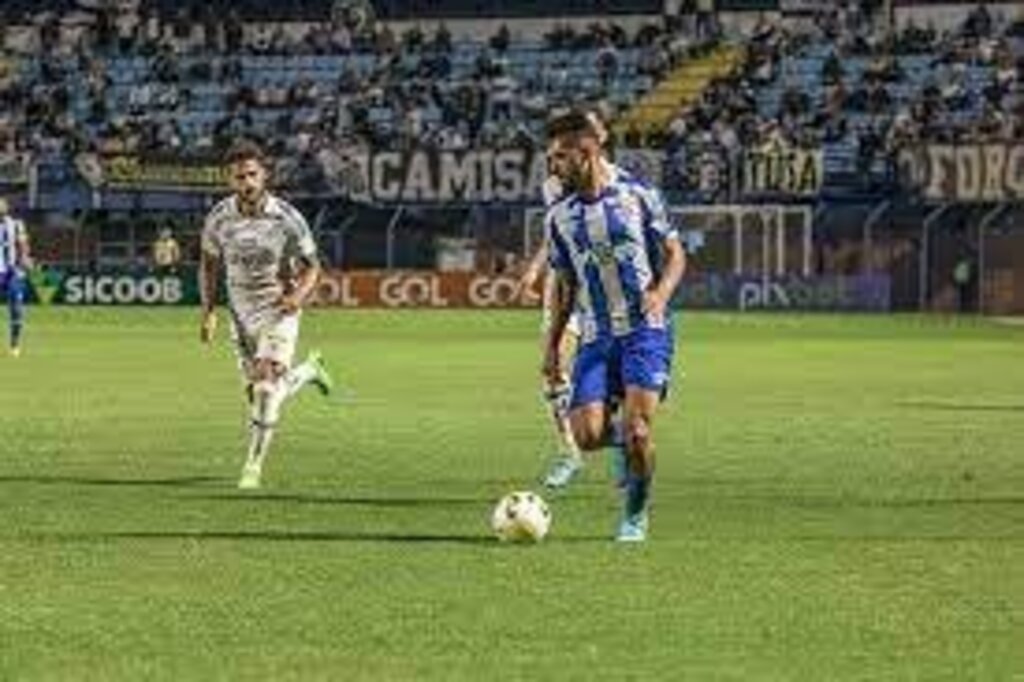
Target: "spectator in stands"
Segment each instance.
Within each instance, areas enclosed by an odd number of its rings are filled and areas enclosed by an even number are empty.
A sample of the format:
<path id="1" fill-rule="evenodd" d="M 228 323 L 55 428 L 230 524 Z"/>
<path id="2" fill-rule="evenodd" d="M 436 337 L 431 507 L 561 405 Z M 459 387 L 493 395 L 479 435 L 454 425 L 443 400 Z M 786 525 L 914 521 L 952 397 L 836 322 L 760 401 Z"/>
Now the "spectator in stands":
<path id="1" fill-rule="evenodd" d="M 871 183 L 871 174 L 872 168 L 883 146 L 883 141 L 873 122 L 864 126 L 858 135 L 857 144 L 856 173 L 862 184 L 866 186 Z"/>
<path id="2" fill-rule="evenodd" d="M 923 29 L 917 24 L 912 14 L 899 36 L 895 45 L 896 51 L 902 54 L 926 54 L 934 50 L 937 37 L 937 32 L 932 24 Z"/>
<path id="3" fill-rule="evenodd" d="M 781 116 L 787 116 L 799 119 L 809 114 L 811 105 L 809 97 L 805 90 L 795 85 L 792 85 L 786 89 L 781 98 L 780 110 Z"/>
<path id="4" fill-rule="evenodd" d="M 902 150 L 910 147 L 918 142 L 920 131 L 920 127 L 909 110 L 904 110 L 897 115 L 887 134 L 885 142 L 885 150 L 889 156 L 893 158 Z"/>
<path id="5" fill-rule="evenodd" d="M 158 238 L 152 244 L 152 257 L 153 265 L 158 273 L 165 274 L 173 274 L 181 263 L 182 255 L 180 246 L 169 228 L 165 228 L 160 231 Z"/>
<path id="6" fill-rule="evenodd" d="M 610 83 L 617 73 L 619 65 L 619 61 L 618 50 L 609 38 L 598 52 L 596 59 L 596 65 L 603 87 L 608 87 Z"/>
<path id="7" fill-rule="evenodd" d="M 490 82 L 489 92 L 490 100 L 490 114 L 493 119 L 500 121 L 507 121 L 515 115 L 513 106 L 518 96 L 518 82 L 505 69 L 501 69 L 498 73 Z"/>
<path id="8" fill-rule="evenodd" d="M 698 39 L 703 39 L 714 38 L 717 34 L 719 29 L 715 9 L 715 4 L 714 0 L 696 0 L 696 19 L 695 32 Z"/>
<path id="9" fill-rule="evenodd" d="M 974 132 L 974 136 L 977 141 L 992 142 L 1010 139 L 1013 133 L 1013 128 L 1009 117 L 1001 111 L 991 102 L 986 102 L 982 114 L 977 121 Z"/>
<path id="10" fill-rule="evenodd" d="M 970 106 L 971 99 L 966 84 L 966 66 L 961 62 L 956 62 L 948 72 L 946 78 L 939 80 L 945 82 L 940 88 L 942 101 L 945 107 L 952 112 L 964 109 Z"/>
<path id="11" fill-rule="evenodd" d="M 827 86 L 836 84 L 840 82 L 844 76 L 845 72 L 841 61 L 834 51 L 829 53 L 822 66 L 822 83 Z"/>
<path id="12" fill-rule="evenodd" d="M 985 2 L 980 2 L 976 8 L 969 14 L 962 29 L 964 36 L 971 38 L 984 38 L 989 37 L 993 34 L 994 28 L 994 22 L 992 17 Z"/>
<path id="13" fill-rule="evenodd" d="M 452 52 L 452 37 L 450 32 L 445 23 L 441 22 L 436 30 L 433 43 L 433 48 L 437 53 L 446 54 Z"/>

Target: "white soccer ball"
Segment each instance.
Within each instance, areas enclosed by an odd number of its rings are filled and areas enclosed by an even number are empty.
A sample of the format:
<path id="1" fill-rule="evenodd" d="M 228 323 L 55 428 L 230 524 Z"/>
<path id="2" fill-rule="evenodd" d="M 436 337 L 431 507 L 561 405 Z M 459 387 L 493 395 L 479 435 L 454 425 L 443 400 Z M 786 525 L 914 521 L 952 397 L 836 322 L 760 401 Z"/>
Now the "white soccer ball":
<path id="1" fill-rule="evenodd" d="M 499 501 L 492 514 L 491 524 L 493 532 L 502 541 L 515 542 L 530 541 L 537 542 L 543 539 L 549 531 L 552 519 L 552 515 L 545 501 L 538 494 L 528 491 L 517 491 L 508 494 Z"/>

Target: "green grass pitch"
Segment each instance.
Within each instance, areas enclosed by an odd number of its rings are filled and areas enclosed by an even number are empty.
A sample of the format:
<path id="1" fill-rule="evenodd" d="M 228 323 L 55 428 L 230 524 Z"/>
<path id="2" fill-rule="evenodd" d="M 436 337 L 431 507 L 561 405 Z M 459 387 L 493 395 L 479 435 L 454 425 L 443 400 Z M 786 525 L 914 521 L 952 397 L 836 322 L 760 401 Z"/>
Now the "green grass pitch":
<path id="1" fill-rule="evenodd" d="M 194 310 L 32 310 L 22 359 L 0 358 L 0 679 L 547 680 L 1024 680 L 1024 327 L 933 318 L 691 314 L 683 318 L 673 395 L 655 428 L 660 453 L 651 541 L 645 546 L 616 546 L 610 539 L 619 506 L 599 459 L 571 492 L 549 498 L 556 518 L 550 538 L 536 547 L 503 547 L 489 537 L 486 521 L 496 498 L 513 488 L 535 487 L 551 443 L 538 395 L 537 317 L 531 313 L 409 312 L 313 312 L 304 319 L 304 347 L 320 346 L 346 389 L 335 403 L 309 392 L 288 406 L 259 494 L 234 489 L 244 447 L 240 387 L 225 334 L 213 350 L 199 347 Z"/>

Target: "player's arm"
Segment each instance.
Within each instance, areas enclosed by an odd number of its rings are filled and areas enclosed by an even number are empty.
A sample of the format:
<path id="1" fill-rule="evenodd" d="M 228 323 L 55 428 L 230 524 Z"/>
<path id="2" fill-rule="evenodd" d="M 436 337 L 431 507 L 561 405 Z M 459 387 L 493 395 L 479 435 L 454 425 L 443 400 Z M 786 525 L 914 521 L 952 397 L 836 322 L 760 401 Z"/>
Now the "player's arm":
<path id="1" fill-rule="evenodd" d="M 519 294 L 536 300 L 536 295 L 534 291 L 537 283 L 546 269 L 548 258 L 548 250 L 546 244 L 542 243 L 530 260 L 527 265 L 519 280 Z"/>
<path id="2" fill-rule="evenodd" d="M 682 245 L 678 231 L 669 221 L 661 194 L 651 189 L 643 198 L 646 231 L 654 236 L 656 242 L 660 244 L 664 265 L 659 279 L 649 288 L 644 297 L 644 312 L 655 320 L 663 321 L 666 310 L 685 273 L 686 267 L 686 255 Z"/>
<path id="3" fill-rule="evenodd" d="M 198 273 L 201 308 L 201 321 L 200 338 L 203 343 L 211 343 L 216 327 L 217 321 L 215 308 L 218 292 L 218 283 L 221 261 L 219 253 L 213 238 L 213 228 L 209 219 L 202 233 L 200 261 Z"/>
<path id="4" fill-rule="evenodd" d="M 293 242 L 288 250 L 291 254 L 295 256 L 299 264 L 299 270 L 296 276 L 293 289 L 283 295 L 279 304 L 279 308 L 283 314 L 295 314 L 300 310 L 312 294 L 319 280 L 321 269 L 315 243 L 310 229 L 302 214 L 290 206 L 287 214 Z"/>
<path id="5" fill-rule="evenodd" d="M 561 340 L 570 319 L 575 302 L 575 284 L 569 276 L 562 272 L 556 270 L 553 275 L 555 283 L 553 293 L 547 303 L 550 309 L 550 323 L 544 343 L 544 358 L 542 371 L 548 382 L 553 385 L 562 381 L 563 373 L 560 348 Z"/>
<path id="6" fill-rule="evenodd" d="M 321 267 L 317 258 L 314 253 L 311 257 L 304 257 L 300 259 L 300 268 L 295 281 L 295 288 L 289 293 L 282 297 L 280 308 L 285 314 L 293 314 L 299 311 L 312 294 L 319 280 Z"/>
<path id="7" fill-rule="evenodd" d="M 550 323 L 544 343 L 542 373 L 552 385 L 561 381 L 562 375 L 560 344 L 575 305 L 577 284 L 566 246 L 557 235 L 549 215 L 546 229 L 545 250 L 548 256 L 547 264 L 555 281 L 551 297 L 546 302 Z"/>
<path id="8" fill-rule="evenodd" d="M 665 238 L 662 244 L 662 248 L 665 260 L 665 266 L 660 278 L 652 288 L 645 296 L 644 308 L 645 312 L 660 320 L 664 319 L 665 312 L 685 272 L 686 266 L 686 254 L 678 237 Z"/>
<path id="9" fill-rule="evenodd" d="M 32 266 L 32 261 L 29 238 L 23 223 L 19 222 L 16 235 L 18 260 L 17 266 L 23 270 L 29 270 Z"/>

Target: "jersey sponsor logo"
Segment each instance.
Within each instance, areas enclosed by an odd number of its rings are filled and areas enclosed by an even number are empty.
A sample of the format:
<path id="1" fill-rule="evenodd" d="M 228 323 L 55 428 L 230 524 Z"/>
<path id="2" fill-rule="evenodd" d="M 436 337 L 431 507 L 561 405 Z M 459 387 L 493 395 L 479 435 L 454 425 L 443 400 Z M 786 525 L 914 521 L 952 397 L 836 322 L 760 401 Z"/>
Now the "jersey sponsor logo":
<path id="1" fill-rule="evenodd" d="M 622 243 L 613 245 L 609 243 L 603 243 L 595 244 L 585 255 L 586 260 L 592 264 L 599 266 L 612 266 L 619 262 L 624 262 L 631 261 L 639 255 L 640 251 L 636 244 L 629 242 L 624 242 Z"/>
<path id="2" fill-rule="evenodd" d="M 263 249 L 255 248 L 253 249 L 245 249 L 232 252 L 228 259 L 229 264 L 233 266 L 249 269 L 263 269 L 272 267 L 278 261 L 278 257 L 271 249 Z"/>

